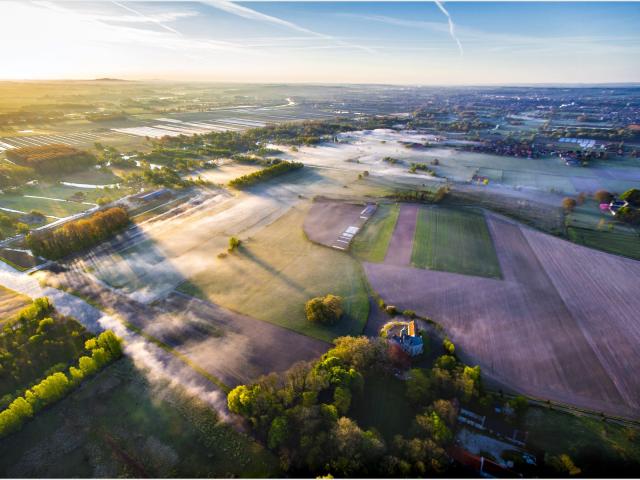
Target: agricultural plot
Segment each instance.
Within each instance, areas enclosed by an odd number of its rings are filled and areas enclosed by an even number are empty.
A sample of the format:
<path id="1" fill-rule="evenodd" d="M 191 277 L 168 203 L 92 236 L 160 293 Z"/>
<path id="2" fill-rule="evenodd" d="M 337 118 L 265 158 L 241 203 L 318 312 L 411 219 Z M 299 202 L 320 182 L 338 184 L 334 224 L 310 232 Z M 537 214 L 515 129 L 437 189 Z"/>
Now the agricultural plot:
<path id="1" fill-rule="evenodd" d="M 207 298 L 213 302 L 255 318 L 273 323 L 319 339 L 328 341 L 337 336 L 362 333 L 368 314 L 368 299 L 358 262 L 340 252 L 317 245 L 305 239 L 302 227 L 308 207 L 292 209 L 286 214 L 245 242 L 239 251 L 217 261 L 214 268 L 190 278 L 190 282 Z M 344 297 L 344 313 L 342 319 L 334 326 L 313 325 L 305 319 L 304 304 L 308 299 L 330 293 Z"/>
<path id="2" fill-rule="evenodd" d="M 61 181 L 72 184 L 99 186 L 108 186 L 120 183 L 122 179 L 109 170 L 104 168 L 99 169 L 93 168 L 86 170 L 65 174 Z"/>
<path id="3" fill-rule="evenodd" d="M 0 286 L 0 326 L 3 324 L 19 311 L 23 308 L 31 303 L 31 298 Z"/>
<path id="4" fill-rule="evenodd" d="M 640 412 L 640 382 L 627 372 L 640 368 L 639 335 L 636 312 L 640 309 L 640 299 L 631 291 L 640 279 L 640 263 L 587 249 L 492 216 L 488 222 L 503 273 L 503 280 L 493 279 L 370 263 L 364 264 L 371 286 L 387 301 L 404 309 L 410 309 L 432 318 L 443 326 L 467 363 L 478 363 L 490 378 L 530 395 L 615 414 L 637 416 Z"/>
<path id="5" fill-rule="evenodd" d="M 398 204 L 380 204 L 374 215 L 365 225 L 355 238 L 352 244 L 352 251 L 356 257 L 362 260 L 372 262 L 382 262 L 385 256 L 398 219 L 400 208 Z"/>
<path id="6" fill-rule="evenodd" d="M 0 194 L 0 210 L 4 209 L 18 213 L 25 214 L 35 210 L 42 213 L 47 216 L 58 218 L 62 218 L 85 211 L 92 207 L 82 203 L 60 199 L 50 198 L 42 198 L 38 196 L 28 196 L 13 194 Z"/>
<path id="7" fill-rule="evenodd" d="M 70 132 L 41 135 L 10 136 L 0 138 L 0 152 L 16 148 L 30 147 L 57 144 L 72 146 L 82 146 L 91 145 L 95 142 L 101 141 L 115 135 L 113 132 L 88 132 L 79 131 L 75 132 Z"/>
<path id="8" fill-rule="evenodd" d="M 282 179 L 276 179 L 232 196 L 218 189 L 198 189 L 199 195 L 191 200 L 172 207 L 158 218 L 147 218 L 112 242 L 95 249 L 73 262 L 72 268 L 89 272 L 99 280 L 118 288 L 135 300 L 148 304 L 162 299 L 174 288 L 209 299 L 220 305 L 261 320 L 266 320 L 326 340 L 347 332 L 360 333 L 366 321 L 368 305 L 358 262 L 343 254 L 309 242 L 304 236 L 302 227 L 310 202 L 304 198 L 321 192 L 333 195 L 361 195 L 377 191 L 377 186 L 358 180 L 357 174 L 303 169 Z M 309 325 L 304 316 L 304 303 L 313 296 L 327 293 L 344 295 L 347 305 L 347 314 L 343 322 L 331 328 Z M 241 238 L 243 245 L 238 252 L 225 256 L 230 236 Z"/>
<path id="9" fill-rule="evenodd" d="M 640 231 L 635 227 L 618 222 L 608 213 L 600 212 L 596 203 L 592 201 L 588 201 L 566 216 L 566 227 L 568 238 L 576 243 L 607 252 L 635 259 L 640 259 Z"/>
<path id="10" fill-rule="evenodd" d="M 333 201 L 325 199 L 316 199 L 304 221 L 304 232 L 311 241 L 340 250 L 348 249 L 354 237 L 375 211 L 375 204 L 364 205 Z"/>
<path id="11" fill-rule="evenodd" d="M 426 208 L 422 207 L 418 214 L 411 258 L 411 264 L 416 267 L 471 275 L 500 278 L 500 268 L 491 237 L 482 213 L 468 209 L 455 209 L 439 207 Z"/>
<path id="12" fill-rule="evenodd" d="M 419 210 L 419 205 L 404 204 L 400 208 L 399 216 L 384 259 L 385 263 L 399 265 L 408 265 L 411 258 L 412 247 L 416 230 L 417 217 Z"/>

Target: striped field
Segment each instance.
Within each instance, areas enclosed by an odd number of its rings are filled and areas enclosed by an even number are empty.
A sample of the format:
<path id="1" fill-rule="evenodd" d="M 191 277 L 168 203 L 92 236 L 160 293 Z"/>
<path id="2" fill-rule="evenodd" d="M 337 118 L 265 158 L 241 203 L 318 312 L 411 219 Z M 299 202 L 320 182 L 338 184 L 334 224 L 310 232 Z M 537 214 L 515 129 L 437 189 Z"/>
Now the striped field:
<path id="1" fill-rule="evenodd" d="M 422 207 L 418 213 L 411 260 L 412 265 L 419 268 L 437 270 L 463 274 L 497 278 L 501 277 L 500 267 L 491 236 L 482 213 L 466 209 L 454 209 L 439 207 Z"/>

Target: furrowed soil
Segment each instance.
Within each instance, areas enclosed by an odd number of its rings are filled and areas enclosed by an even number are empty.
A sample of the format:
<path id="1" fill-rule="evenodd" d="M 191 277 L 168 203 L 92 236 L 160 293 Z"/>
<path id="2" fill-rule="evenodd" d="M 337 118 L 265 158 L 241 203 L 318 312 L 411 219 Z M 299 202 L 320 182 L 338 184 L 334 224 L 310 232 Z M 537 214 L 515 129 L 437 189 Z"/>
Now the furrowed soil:
<path id="1" fill-rule="evenodd" d="M 464 355 L 481 366 L 488 375 L 527 394 L 613 414 L 636 416 L 640 413 L 639 379 L 627 372 L 640 368 L 639 331 L 636 312 L 640 310 L 640 298 L 629 290 L 640 281 L 640 263 L 593 251 L 530 229 L 490 214 L 488 222 L 503 273 L 503 280 L 492 279 L 388 265 L 365 263 L 365 269 L 372 287 L 389 303 L 430 317 L 442 325 Z"/>

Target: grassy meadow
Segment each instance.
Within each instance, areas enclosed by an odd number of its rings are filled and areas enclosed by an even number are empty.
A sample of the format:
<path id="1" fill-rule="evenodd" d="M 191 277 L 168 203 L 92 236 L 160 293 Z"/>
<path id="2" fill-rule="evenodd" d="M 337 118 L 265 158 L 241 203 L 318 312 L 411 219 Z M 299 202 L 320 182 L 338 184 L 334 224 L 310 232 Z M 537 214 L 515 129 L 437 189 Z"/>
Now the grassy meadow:
<path id="1" fill-rule="evenodd" d="M 640 230 L 632 226 L 623 224 L 617 221 L 608 213 L 601 213 L 595 201 L 587 201 L 568 214 L 565 219 L 567 236 L 573 242 L 610 253 L 640 260 Z"/>
<path id="2" fill-rule="evenodd" d="M 365 225 L 355 238 L 351 246 L 351 250 L 358 259 L 371 262 L 383 262 L 395 227 L 399 213 L 399 204 L 381 204 L 374 215 Z"/>
<path id="3" fill-rule="evenodd" d="M 471 275 L 500 278 L 501 274 L 499 263 L 489 231 L 482 213 L 476 211 L 438 207 L 427 208 L 423 207 L 418 214 L 412 254 L 412 263 L 415 267 Z"/>
<path id="4" fill-rule="evenodd" d="M 222 258 L 218 258 L 212 269 L 191 278 L 179 288 L 184 293 L 203 297 L 223 306 L 258 319 L 270 322 L 322 340 L 328 341 L 340 335 L 357 335 L 361 333 L 367 320 L 369 304 L 359 263 L 350 256 L 332 249 L 314 244 L 304 237 L 302 226 L 308 205 L 292 208 L 286 214 L 243 243 L 239 250 Z M 311 324 L 305 318 L 304 305 L 308 299 L 330 293 L 343 296 L 344 316 L 334 327 Z"/>

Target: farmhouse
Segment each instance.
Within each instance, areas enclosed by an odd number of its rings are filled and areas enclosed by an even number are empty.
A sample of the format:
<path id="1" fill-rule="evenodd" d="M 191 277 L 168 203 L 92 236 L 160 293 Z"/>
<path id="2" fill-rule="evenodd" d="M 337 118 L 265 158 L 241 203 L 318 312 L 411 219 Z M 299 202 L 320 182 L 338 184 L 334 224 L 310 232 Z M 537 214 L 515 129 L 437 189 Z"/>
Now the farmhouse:
<path id="1" fill-rule="evenodd" d="M 424 345 L 422 337 L 416 334 L 415 321 L 411 321 L 401 329 L 400 333 L 394 335 L 389 338 L 389 341 L 396 343 L 407 353 L 411 356 L 415 356 L 421 354 L 423 351 L 423 345 Z"/>
<path id="2" fill-rule="evenodd" d="M 612 201 L 609 205 L 609 210 L 614 217 L 618 211 L 622 208 L 628 205 L 628 202 L 624 200 L 618 200 L 620 199 Z"/>

